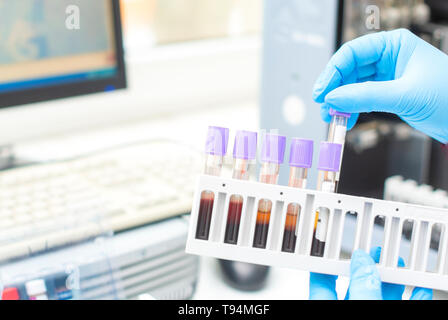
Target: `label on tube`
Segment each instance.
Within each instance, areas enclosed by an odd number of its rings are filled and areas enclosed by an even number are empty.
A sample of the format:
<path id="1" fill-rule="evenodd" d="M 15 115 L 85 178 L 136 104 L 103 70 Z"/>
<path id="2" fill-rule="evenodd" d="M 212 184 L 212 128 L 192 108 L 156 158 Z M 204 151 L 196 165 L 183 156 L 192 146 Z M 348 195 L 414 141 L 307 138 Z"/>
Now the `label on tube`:
<path id="1" fill-rule="evenodd" d="M 335 183 L 330 181 L 324 181 L 322 182 L 321 191 L 326 192 L 333 193 L 335 189 Z"/>
<path id="2" fill-rule="evenodd" d="M 347 127 L 338 125 L 335 127 L 334 138 L 334 143 L 338 143 L 344 145 L 345 141 L 346 133 L 346 128 Z"/>
<path id="3" fill-rule="evenodd" d="M 325 208 L 321 208 L 319 209 L 318 220 L 316 230 L 316 239 L 322 242 L 326 241 L 327 234 L 327 230 L 329 219 L 329 209 Z"/>
<path id="4" fill-rule="evenodd" d="M 305 180 L 307 179 L 303 180 L 302 187 L 304 189 L 306 189 L 307 185 L 307 180 Z"/>

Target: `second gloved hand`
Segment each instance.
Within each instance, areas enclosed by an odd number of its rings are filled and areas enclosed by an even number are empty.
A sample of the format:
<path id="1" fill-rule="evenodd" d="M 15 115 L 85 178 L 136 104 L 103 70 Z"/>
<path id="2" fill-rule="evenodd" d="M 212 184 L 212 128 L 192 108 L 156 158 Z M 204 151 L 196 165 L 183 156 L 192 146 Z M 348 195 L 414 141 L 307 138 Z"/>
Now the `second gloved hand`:
<path id="1" fill-rule="evenodd" d="M 405 288 L 403 285 L 381 282 L 380 276 L 376 266 L 380 259 L 381 251 L 381 247 L 376 247 L 371 250 L 370 255 L 361 250 L 354 251 L 351 258 L 350 273 L 350 283 L 345 298 L 351 300 L 401 300 Z M 337 276 L 315 273 L 310 273 L 310 279 L 309 298 L 315 300 L 337 300 L 336 284 Z M 410 298 L 412 300 L 431 300 L 433 295 L 432 289 L 415 287 Z M 400 258 L 398 262 L 398 267 L 404 267 L 404 261 Z"/>
<path id="2" fill-rule="evenodd" d="M 353 127 L 360 112 L 382 111 L 396 114 L 410 125 L 443 143 L 448 143 L 448 56 L 404 28 L 392 31 L 370 34 L 348 42 L 341 47 L 330 60 L 326 68 L 317 81 L 313 91 L 313 97 L 315 101 L 322 104 L 321 111 L 323 119 L 328 122 L 330 118 L 328 111 L 330 107 L 338 111 L 352 113 L 349 123 L 349 127 Z"/>

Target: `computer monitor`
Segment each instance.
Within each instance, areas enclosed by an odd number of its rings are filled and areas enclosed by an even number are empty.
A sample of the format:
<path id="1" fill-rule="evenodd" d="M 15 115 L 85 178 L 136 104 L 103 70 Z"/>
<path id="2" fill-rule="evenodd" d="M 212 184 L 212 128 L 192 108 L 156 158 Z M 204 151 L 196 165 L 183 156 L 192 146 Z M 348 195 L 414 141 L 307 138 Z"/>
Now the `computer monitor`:
<path id="1" fill-rule="evenodd" d="M 40 0 L 24 1 L 4 0 L 0 2 L 0 108 L 77 95 L 121 88 L 126 86 L 122 47 L 122 40 L 118 0 L 60 0 L 56 1 Z"/>
<path id="2" fill-rule="evenodd" d="M 0 127 L 4 128 L 4 134 L 0 139 L 0 145 L 13 142 L 17 139 L 22 139 L 38 135 L 66 120 L 67 125 L 60 125 L 62 129 L 71 126 L 70 121 L 80 123 L 88 112 L 76 117 L 77 109 L 83 106 L 79 103 L 64 107 L 64 102 L 50 103 L 35 103 L 57 99 L 78 96 L 98 92 L 112 91 L 126 87 L 126 82 L 119 0 L 32 0 L 26 1 L 0 0 Z"/>

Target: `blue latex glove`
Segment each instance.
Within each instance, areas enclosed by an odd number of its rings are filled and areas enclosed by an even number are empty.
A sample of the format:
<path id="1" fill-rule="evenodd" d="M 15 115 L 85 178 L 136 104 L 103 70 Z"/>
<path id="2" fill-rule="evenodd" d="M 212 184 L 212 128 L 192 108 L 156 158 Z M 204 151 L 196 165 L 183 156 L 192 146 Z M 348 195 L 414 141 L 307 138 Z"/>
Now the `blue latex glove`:
<path id="1" fill-rule="evenodd" d="M 322 118 L 329 123 L 330 119 L 328 112 L 330 107 L 342 112 L 353 113 L 348 123 L 349 128 L 353 127 L 360 112 L 382 111 L 396 114 L 410 125 L 443 143 L 448 143 L 448 56 L 404 28 L 392 31 L 370 34 L 346 43 L 335 53 L 314 86 L 313 97 L 315 101 L 323 104 L 321 110 Z"/>
<path id="2" fill-rule="evenodd" d="M 371 250 L 370 255 L 361 250 L 357 250 L 353 252 L 351 260 L 351 275 L 350 282 L 345 299 L 356 300 L 401 300 L 405 287 L 400 285 L 382 282 L 375 264 L 379 262 L 381 251 L 381 247 L 376 247 Z M 335 288 L 337 276 L 324 274 L 310 273 L 310 279 L 309 298 L 315 300 L 337 300 L 337 294 Z M 431 289 L 415 287 L 410 298 L 412 300 L 431 300 L 433 293 Z M 400 258 L 398 262 L 398 267 L 404 267 L 404 261 Z"/>

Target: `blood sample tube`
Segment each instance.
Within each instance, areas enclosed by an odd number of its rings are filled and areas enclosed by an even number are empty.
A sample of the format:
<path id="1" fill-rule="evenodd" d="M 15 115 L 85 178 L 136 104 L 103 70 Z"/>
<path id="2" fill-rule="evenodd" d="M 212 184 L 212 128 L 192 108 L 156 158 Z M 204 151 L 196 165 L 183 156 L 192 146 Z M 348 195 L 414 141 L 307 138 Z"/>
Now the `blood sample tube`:
<path id="1" fill-rule="evenodd" d="M 256 155 L 257 141 L 257 133 L 248 131 L 239 131 L 236 133 L 233 154 L 234 159 L 233 174 L 233 179 L 249 180 L 249 170 L 250 162 L 255 159 Z M 243 203 L 243 196 L 234 194 L 230 197 L 224 241 L 226 243 L 233 244 L 237 244 Z"/>
<path id="2" fill-rule="evenodd" d="M 339 170 L 342 151 L 342 145 L 340 144 L 325 142 L 321 142 L 320 149 L 318 170 L 319 170 L 318 176 L 317 189 L 326 192 L 335 192 L 336 184 L 336 174 Z M 319 207 L 316 212 L 313 239 L 311 253 L 312 256 L 317 256 L 321 257 L 324 255 L 325 245 L 327 235 L 328 223 L 330 212 L 328 208 L 323 207 Z"/>
<path id="3" fill-rule="evenodd" d="M 286 142 L 286 137 L 273 134 L 266 134 L 261 152 L 261 161 L 262 163 L 260 171 L 259 181 L 264 183 L 273 184 L 277 184 L 280 165 L 283 161 Z M 258 203 L 257 217 L 253 243 L 253 247 L 258 248 L 266 248 L 267 238 L 269 226 L 270 216 L 272 208 L 272 202 L 268 199 L 261 199 Z"/>
<path id="4" fill-rule="evenodd" d="M 329 113 L 332 118 L 330 124 L 328 133 L 328 137 L 327 141 L 333 143 L 337 143 L 342 145 L 341 158 L 342 161 L 342 158 L 344 147 L 346 134 L 347 130 L 347 125 L 348 119 L 352 114 L 348 113 L 339 112 L 331 108 L 330 107 Z M 340 175 L 340 167 L 337 173 L 336 172 L 335 188 L 334 192 L 337 192 L 339 183 Z"/>
<path id="5" fill-rule="evenodd" d="M 290 187 L 301 188 L 306 188 L 308 169 L 312 166 L 313 148 L 313 141 L 304 139 L 293 138 L 291 142 L 289 162 L 290 167 L 289 184 Z M 282 247 L 282 251 L 287 252 L 294 252 L 297 238 L 297 223 L 301 208 L 298 203 L 290 203 L 287 208 Z"/>
<path id="6" fill-rule="evenodd" d="M 204 174 L 218 176 L 222 173 L 221 172 L 223 161 L 227 148 L 229 130 L 225 128 L 211 126 L 208 128 L 208 132 L 205 149 L 206 156 Z M 196 232 L 196 239 L 208 240 L 214 200 L 214 192 L 207 190 L 203 190 L 201 195 Z"/>

